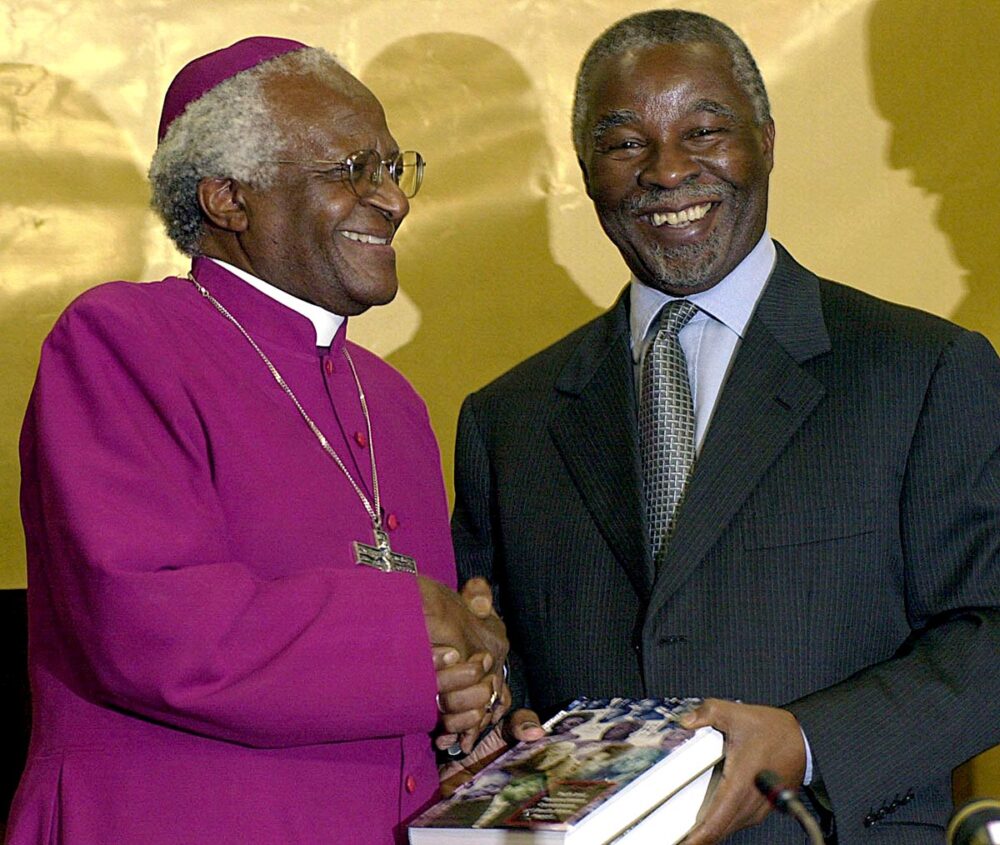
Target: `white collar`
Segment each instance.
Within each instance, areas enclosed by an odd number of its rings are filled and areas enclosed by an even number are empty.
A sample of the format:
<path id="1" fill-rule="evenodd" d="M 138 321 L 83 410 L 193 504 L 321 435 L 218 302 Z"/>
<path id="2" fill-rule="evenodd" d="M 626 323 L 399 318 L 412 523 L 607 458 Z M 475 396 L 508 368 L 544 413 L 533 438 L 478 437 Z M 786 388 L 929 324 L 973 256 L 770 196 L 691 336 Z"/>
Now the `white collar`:
<path id="1" fill-rule="evenodd" d="M 316 346 L 321 347 L 328 347 L 345 319 L 342 315 L 335 314 L 314 304 L 301 299 L 243 270 L 217 258 L 204 256 L 246 282 L 259 291 L 281 304 L 305 317 L 313 324 L 316 335 Z"/>

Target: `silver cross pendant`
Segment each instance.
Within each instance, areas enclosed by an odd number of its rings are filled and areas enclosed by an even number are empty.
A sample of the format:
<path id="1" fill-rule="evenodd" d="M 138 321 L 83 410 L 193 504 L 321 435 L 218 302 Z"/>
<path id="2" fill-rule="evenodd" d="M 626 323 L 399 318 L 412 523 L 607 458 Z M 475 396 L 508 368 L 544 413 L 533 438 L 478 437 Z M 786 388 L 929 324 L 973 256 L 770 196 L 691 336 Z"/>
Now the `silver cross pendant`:
<path id="1" fill-rule="evenodd" d="M 368 545 L 358 541 L 352 542 L 356 558 L 356 564 L 368 566 L 384 572 L 403 572 L 416 575 L 417 571 L 416 563 L 414 558 L 392 551 L 387 533 L 379 527 L 373 525 L 373 530 L 375 541 L 375 545 Z"/>

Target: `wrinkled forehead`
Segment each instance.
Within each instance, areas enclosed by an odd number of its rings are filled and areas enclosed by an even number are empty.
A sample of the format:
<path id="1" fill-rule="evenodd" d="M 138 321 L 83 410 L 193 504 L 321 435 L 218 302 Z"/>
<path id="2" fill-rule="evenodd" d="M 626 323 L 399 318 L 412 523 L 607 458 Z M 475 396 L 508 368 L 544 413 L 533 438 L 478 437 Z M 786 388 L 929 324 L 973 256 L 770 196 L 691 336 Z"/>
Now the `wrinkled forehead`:
<path id="1" fill-rule="evenodd" d="M 733 111 L 752 111 L 752 104 L 735 77 L 732 58 L 722 46 L 708 42 L 670 43 L 636 47 L 606 58 L 595 67 L 588 106 L 588 115 L 591 125 L 605 112 L 631 104 L 652 102 L 680 95 L 708 102 L 717 102 Z"/>
<path id="2" fill-rule="evenodd" d="M 339 69 L 329 78 L 292 75 L 276 75 L 265 82 L 264 90 L 290 145 L 314 147 L 315 154 L 324 154 L 330 150 L 351 147 L 348 151 L 371 146 L 383 152 L 392 142 L 382 105 L 370 90 L 345 70 Z"/>

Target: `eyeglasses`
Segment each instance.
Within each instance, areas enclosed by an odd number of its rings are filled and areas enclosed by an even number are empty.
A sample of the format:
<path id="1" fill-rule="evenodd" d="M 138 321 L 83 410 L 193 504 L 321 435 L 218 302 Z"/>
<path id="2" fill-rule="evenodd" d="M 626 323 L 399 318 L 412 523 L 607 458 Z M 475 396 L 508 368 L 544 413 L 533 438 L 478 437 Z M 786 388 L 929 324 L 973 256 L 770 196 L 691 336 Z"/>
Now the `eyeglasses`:
<path id="1" fill-rule="evenodd" d="M 420 153 L 412 150 L 405 150 L 383 160 L 375 149 L 366 149 L 354 152 L 342 160 L 270 160 L 268 163 L 329 166 L 329 176 L 347 181 L 351 189 L 359 199 L 364 199 L 373 195 L 381 185 L 386 173 L 408 198 L 415 196 L 422 184 L 425 162 Z"/>

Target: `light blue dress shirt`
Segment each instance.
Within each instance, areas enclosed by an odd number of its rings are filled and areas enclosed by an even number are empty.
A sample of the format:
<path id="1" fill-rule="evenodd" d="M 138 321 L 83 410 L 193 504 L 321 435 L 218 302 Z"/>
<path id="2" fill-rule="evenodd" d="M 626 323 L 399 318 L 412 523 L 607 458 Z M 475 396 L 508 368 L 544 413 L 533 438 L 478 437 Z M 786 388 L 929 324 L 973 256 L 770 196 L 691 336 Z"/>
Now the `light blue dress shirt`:
<path id="1" fill-rule="evenodd" d="M 652 340 L 651 329 L 662 307 L 674 299 L 685 298 L 698 306 L 699 311 L 678 334 L 687 361 L 696 423 L 695 446 L 699 453 L 719 396 L 748 324 L 776 262 L 776 249 L 767 231 L 747 256 L 720 282 L 708 290 L 684 297 L 674 297 L 643 284 L 632 276 L 630 293 L 630 320 L 632 351 L 639 394 L 643 358 Z"/>
<path id="2" fill-rule="evenodd" d="M 711 289 L 683 297 L 674 297 L 643 284 L 633 276 L 630 283 L 630 316 L 631 344 L 638 395 L 641 395 L 642 361 L 652 341 L 654 324 L 663 306 L 674 299 L 685 298 L 698 306 L 699 311 L 678 334 L 687 362 L 696 422 L 695 447 L 698 455 L 720 394 L 747 327 L 776 262 L 776 248 L 767 230 L 758 243 L 730 273 Z M 810 785 L 813 774 L 811 749 L 803 731 L 806 754 L 805 784 Z"/>

